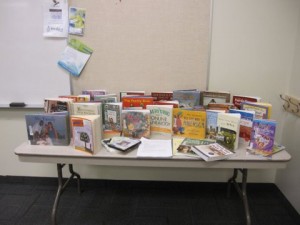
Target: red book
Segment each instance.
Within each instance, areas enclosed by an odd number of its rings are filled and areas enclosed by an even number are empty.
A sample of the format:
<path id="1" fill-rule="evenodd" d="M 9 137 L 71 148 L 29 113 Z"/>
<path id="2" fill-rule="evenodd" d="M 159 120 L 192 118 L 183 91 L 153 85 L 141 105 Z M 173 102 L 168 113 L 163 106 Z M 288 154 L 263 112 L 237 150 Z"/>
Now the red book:
<path id="1" fill-rule="evenodd" d="M 162 100 L 160 101 L 154 101 L 154 105 L 173 105 L 173 108 L 178 108 L 179 106 L 179 102 L 177 100 L 169 101 Z"/>
<path id="2" fill-rule="evenodd" d="M 238 95 L 233 95 L 232 103 L 233 103 L 236 108 L 241 109 L 241 103 L 246 101 L 251 102 L 260 102 L 261 100 L 261 98 L 259 97 L 248 96 Z"/>
<path id="3" fill-rule="evenodd" d="M 155 98 L 153 99 L 156 101 L 158 101 L 162 100 L 169 101 L 173 99 L 173 92 L 151 92 L 151 96 Z"/>
<path id="4" fill-rule="evenodd" d="M 146 109 L 146 106 L 149 105 L 153 105 L 154 103 L 154 98 L 149 96 L 124 96 L 123 98 L 122 96 L 123 109 Z"/>

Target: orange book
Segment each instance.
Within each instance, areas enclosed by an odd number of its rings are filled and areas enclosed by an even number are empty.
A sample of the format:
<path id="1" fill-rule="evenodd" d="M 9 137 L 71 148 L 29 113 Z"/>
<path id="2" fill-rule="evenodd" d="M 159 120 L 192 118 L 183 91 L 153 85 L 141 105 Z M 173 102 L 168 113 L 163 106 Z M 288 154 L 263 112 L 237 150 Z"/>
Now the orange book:
<path id="1" fill-rule="evenodd" d="M 154 98 L 149 96 L 125 96 L 122 98 L 123 108 L 124 109 L 146 109 L 146 106 L 149 105 L 153 105 L 154 101 Z"/>

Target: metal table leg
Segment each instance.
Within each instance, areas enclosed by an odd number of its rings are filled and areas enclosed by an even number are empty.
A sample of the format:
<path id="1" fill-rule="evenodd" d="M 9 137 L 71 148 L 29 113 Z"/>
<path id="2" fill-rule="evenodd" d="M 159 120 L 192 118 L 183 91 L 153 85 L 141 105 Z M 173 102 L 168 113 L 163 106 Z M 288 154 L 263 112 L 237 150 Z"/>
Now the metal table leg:
<path id="1" fill-rule="evenodd" d="M 74 172 L 72 164 L 69 164 L 69 171 L 71 174 L 71 175 L 64 183 L 63 181 L 63 177 L 62 170 L 65 165 L 66 164 L 57 164 L 58 180 L 58 188 L 54 202 L 51 215 L 51 220 L 53 225 L 56 225 L 57 223 L 56 218 L 57 210 L 60 198 L 60 197 L 67 186 L 70 180 L 74 178 L 75 176 L 77 179 L 77 187 L 78 193 L 81 193 L 81 187 L 80 182 L 81 184 L 80 176 L 78 173 Z"/>
<path id="2" fill-rule="evenodd" d="M 235 167 L 233 174 L 233 176 L 228 180 L 227 195 L 229 198 L 230 194 L 231 184 L 234 184 L 235 189 L 236 189 L 240 196 L 243 202 L 245 214 L 246 216 L 246 223 L 247 225 L 251 225 L 251 222 L 250 213 L 247 195 L 247 188 L 246 190 L 247 182 L 247 176 L 248 170 L 246 169 L 236 169 Z M 237 182 L 236 179 L 239 171 L 242 175 L 242 183 L 240 188 L 240 186 Z"/>

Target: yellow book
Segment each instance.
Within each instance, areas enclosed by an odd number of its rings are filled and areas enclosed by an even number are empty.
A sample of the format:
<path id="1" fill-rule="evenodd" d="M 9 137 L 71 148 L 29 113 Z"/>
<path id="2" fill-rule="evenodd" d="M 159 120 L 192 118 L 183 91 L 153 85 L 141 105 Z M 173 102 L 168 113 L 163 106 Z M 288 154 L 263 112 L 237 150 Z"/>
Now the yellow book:
<path id="1" fill-rule="evenodd" d="M 206 121 L 206 111 L 191 110 L 180 108 L 174 108 L 173 111 L 173 136 L 184 137 L 195 139 L 204 139 L 205 137 Z"/>
<path id="2" fill-rule="evenodd" d="M 271 119 L 272 108 L 272 104 L 264 102 L 248 102 L 246 101 L 241 103 L 241 109 L 244 110 L 254 111 L 255 113 L 255 119 Z"/>

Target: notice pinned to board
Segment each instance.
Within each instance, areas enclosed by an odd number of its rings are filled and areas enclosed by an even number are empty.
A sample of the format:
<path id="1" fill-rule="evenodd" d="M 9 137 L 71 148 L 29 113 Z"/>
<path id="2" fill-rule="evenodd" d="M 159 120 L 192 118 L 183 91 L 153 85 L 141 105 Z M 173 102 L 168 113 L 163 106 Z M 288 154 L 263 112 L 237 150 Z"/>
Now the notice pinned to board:
<path id="1" fill-rule="evenodd" d="M 69 72 L 74 76 L 78 77 L 89 59 L 93 51 L 93 50 L 83 43 L 76 39 L 70 39 L 67 45 L 58 62 L 59 67 L 60 66 Z"/>
<path id="2" fill-rule="evenodd" d="M 43 34 L 44 37 L 52 37 L 67 38 L 68 34 L 68 1 L 66 0 L 44 0 L 44 4 L 43 6 L 44 10 L 43 15 L 44 15 Z"/>

